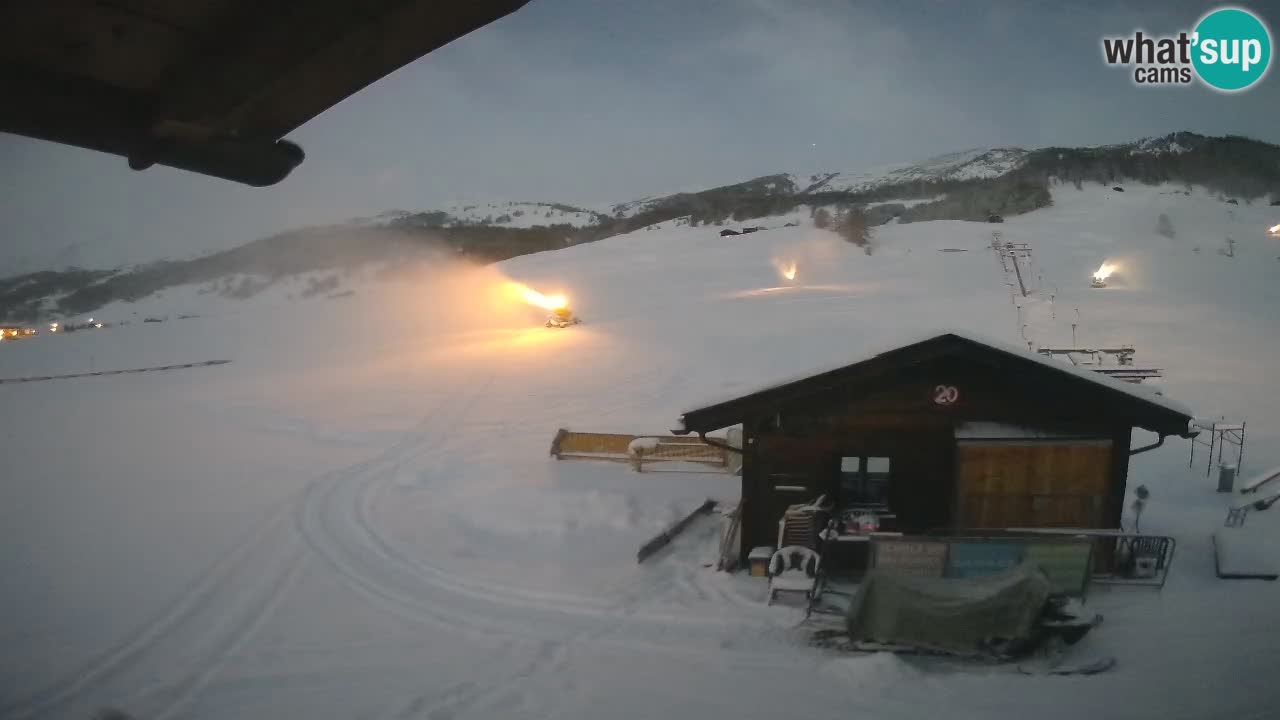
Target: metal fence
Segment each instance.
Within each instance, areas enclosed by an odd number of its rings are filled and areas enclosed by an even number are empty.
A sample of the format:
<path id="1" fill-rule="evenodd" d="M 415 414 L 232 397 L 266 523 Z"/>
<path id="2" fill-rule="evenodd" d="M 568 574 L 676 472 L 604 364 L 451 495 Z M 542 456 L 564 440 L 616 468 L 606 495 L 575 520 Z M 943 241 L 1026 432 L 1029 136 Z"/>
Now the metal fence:
<path id="1" fill-rule="evenodd" d="M 1167 579 L 1176 547 L 1176 539 L 1167 536 L 1120 534 L 1094 536 L 1094 550 L 1095 556 L 1093 581 L 1099 583 L 1141 585 L 1163 587 Z"/>

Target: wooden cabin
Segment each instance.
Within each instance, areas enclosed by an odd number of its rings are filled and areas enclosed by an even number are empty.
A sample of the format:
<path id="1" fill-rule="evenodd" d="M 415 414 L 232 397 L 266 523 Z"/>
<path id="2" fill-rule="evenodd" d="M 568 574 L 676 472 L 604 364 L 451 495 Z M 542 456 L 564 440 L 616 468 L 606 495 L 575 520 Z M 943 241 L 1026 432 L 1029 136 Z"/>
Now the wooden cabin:
<path id="1" fill-rule="evenodd" d="M 752 547 L 776 544 L 779 521 L 787 507 L 827 496 L 837 507 L 880 507 L 902 533 L 1026 527 L 1117 528 L 1121 523 L 1130 455 L 1157 447 L 1131 448 L 1134 427 L 1160 436 L 1193 437 L 1190 411 L 1153 391 L 1013 347 L 948 332 L 892 350 L 865 360 L 683 413 L 676 434 L 705 433 L 742 424 L 742 558 Z"/>

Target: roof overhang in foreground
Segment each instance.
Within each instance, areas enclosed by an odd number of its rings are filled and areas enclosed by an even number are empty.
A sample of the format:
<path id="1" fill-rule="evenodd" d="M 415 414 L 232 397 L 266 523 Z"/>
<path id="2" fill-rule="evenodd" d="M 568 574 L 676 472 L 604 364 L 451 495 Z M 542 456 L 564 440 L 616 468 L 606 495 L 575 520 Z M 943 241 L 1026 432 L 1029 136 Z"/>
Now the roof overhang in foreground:
<path id="1" fill-rule="evenodd" d="M 434 0 L 174 0 L 60 0 L 8 3 L 0 35 L 0 130 L 123 156 L 135 170 L 161 164 L 261 187 L 279 182 L 305 159 L 300 147 L 282 138 L 308 120 L 396 69 L 523 6 L 529 0 L 467 0 L 459 3 Z"/>

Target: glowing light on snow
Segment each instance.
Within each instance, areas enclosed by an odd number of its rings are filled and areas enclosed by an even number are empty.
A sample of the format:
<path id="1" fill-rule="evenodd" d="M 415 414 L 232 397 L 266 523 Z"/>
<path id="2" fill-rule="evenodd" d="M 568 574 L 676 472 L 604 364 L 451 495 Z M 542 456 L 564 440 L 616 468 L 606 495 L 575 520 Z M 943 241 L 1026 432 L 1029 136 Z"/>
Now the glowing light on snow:
<path id="1" fill-rule="evenodd" d="M 1115 271 L 1119 269 L 1118 265 L 1105 261 L 1093 275 L 1093 278 L 1098 281 L 1106 281 Z"/>
<path id="2" fill-rule="evenodd" d="M 797 275 L 798 265 L 796 261 L 792 260 L 783 260 L 775 258 L 772 263 L 779 273 L 780 277 L 788 281 L 794 281 Z"/>
<path id="3" fill-rule="evenodd" d="M 103 327 L 103 324 L 101 323 L 95 323 L 94 327 L 99 329 Z"/>
<path id="4" fill-rule="evenodd" d="M 564 294 L 546 295 L 520 283 L 510 282 L 507 286 L 507 290 L 522 301 L 539 308 L 550 310 L 562 309 L 568 307 L 568 299 Z"/>
<path id="5" fill-rule="evenodd" d="M 1280 223 L 1269 228 L 1268 232 L 1272 235 L 1280 237 Z"/>
<path id="6" fill-rule="evenodd" d="M 784 293 L 789 296 L 802 295 L 810 295 L 813 299 L 826 298 L 832 299 L 839 298 L 851 298 L 860 297 L 877 289 L 877 284 L 818 284 L 812 285 L 792 284 L 783 286 L 767 287 L 726 293 L 718 297 L 730 299 L 738 299 L 769 296 Z"/>

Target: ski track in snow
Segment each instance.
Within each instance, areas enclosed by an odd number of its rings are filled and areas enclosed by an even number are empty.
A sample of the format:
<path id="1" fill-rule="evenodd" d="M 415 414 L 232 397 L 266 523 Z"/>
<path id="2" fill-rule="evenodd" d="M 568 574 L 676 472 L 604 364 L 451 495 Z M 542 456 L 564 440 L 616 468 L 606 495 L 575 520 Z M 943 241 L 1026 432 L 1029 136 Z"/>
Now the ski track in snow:
<path id="1" fill-rule="evenodd" d="M 408 619 L 455 629 L 462 628 L 489 633 L 499 629 L 505 634 L 541 641 L 580 626 L 583 620 L 605 621 L 609 625 L 620 613 L 631 613 L 640 602 L 655 599 L 657 590 L 664 586 L 645 572 L 611 593 L 614 599 L 537 592 L 515 586 L 485 582 L 449 572 L 408 555 L 383 536 L 370 517 L 372 500 L 393 481 L 398 464 L 432 451 L 447 442 L 452 433 L 426 434 L 422 428 L 436 425 L 442 416 L 429 416 L 414 437 L 396 446 L 372 470 L 336 477 L 311 485 L 297 509 L 298 525 L 310 548 L 328 564 L 348 585 L 374 603 Z M 684 573 L 672 577 L 674 587 L 705 599 L 709 596 Z M 464 422 L 468 409 L 489 387 L 486 383 L 461 403 L 462 409 L 447 421 L 454 425 Z M 658 624 L 680 623 L 682 618 L 663 614 L 639 618 Z M 706 618 L 682 619 L 690 625 L 706 625 Z M 530 622 L 529 615 L 536 615 L 538 622 Z"/>
<path id="2" fill-rule="evenodd" d="M 204 573 L 166 612 L 131 635 L 127 639 L 62 682 L 16 704 L 0 708 L 0 716 L 19 718 L 88 716 L 83 702 L 103 689 L 122 685 L 140 688 L 153 684 L 156 665 L 167 666 L 174 657 L 193 667 L 175 688 L 157 688 L 152 694 L 174 696 L 154 711 L 155 718 L 171 717 L 213 677 L 221 660 L 244 644 L 270 616 L 297 577 L 306 558 L 301 545 L 293 535 L 288 524 L 288 507 L 276 509 L 253 533 Z M 83 707 L 80 716 L 69 712 L 72 707 Z"/>
<path id="3" fill-rule="evenodd" d="M 129 636 L 126 640 L 63 681 L 15 704 L 0 708 L 0 716 L 15 718 L 69 717 L 71 708 L 80 708 L 82 717 L 95 706 L 86 701 L 107 688 L 119 686 L 147 688 L 130 699 L 147 703 L 148 716 L 161 720 L 178 716 L 191 699 L 215 677 L 223 661 L 244 647 L 280 604 L 299 575 L 307 558 L 307 549 L 329 558 L 322 544 L 311 542 L 305 530 L 296 532 L 294 518 L 309 509 L 315 497 L 332 498 L 332 491 L 346 483 L 388 477 L 387 470 L 424 439 L 423 431 L 436 416 L 430 414 L 420 422 L 418 431 L 388 448 L 379 456 L 319 477 L 270 513 L 267 519 L 202 575 L 167 611 Z M 154 686 L 155 664 L 168 665 L 168 658 L 179 658 L 191 668 L 177 684 Z M 200 632 L 193 645 L 187 634 Z"/>

